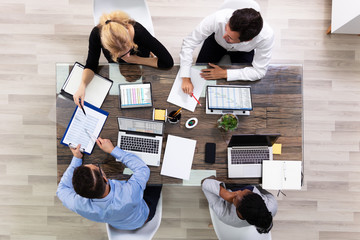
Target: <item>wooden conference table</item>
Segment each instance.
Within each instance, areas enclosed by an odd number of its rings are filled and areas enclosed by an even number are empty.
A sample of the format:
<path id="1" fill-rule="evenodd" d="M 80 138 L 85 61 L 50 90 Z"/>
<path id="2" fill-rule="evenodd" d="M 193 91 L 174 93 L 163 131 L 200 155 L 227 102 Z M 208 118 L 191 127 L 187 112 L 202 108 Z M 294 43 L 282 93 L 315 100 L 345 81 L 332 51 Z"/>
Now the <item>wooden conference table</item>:
<path id="1" fill-rule="evenodd" d="M 227 179 L 227 144 L 233 134 L 269 134 L 278 133 L 282 135 L 277 142 L 282 144 L 282 155 L 274 155 L 274 160 L 294 160 L 303 161 L 303 128 L 302 111 L 303 107 L 302 92 L 302 65 L 270 65 L 266 76 L 259 81 L 236 81 L 228 82 L 224 80 L 218 80 L 216 84 L 221 85 L 225 84 L 250 85 L 252 92 L 253 110 L 249 116 L 239 116 L 239 126 L 237 130 L 227 133 L 221 132 L 215 125 L 221 115 L 211 115 L 205 114 L 205 97 L 199 99 L 203 106 L 197 106 L 194 113 L 183 109 L 180 123 L 176 124 L 165 123 L 165 130 L 161 161 L 164 153 L 168 134 L 197 140 L 196 148 L 192 166 L 192 170 L 215 170 L 218 178 L 229 183 L 260 183 L 262 179 Z M 157 108 L 168 109 L 168 112 L 179 109 L 166 101 L 180 66 L 175 66 L 169 70 L 160 70 L 145 66 L 121 65 L 121 73 L 129 79 L 135 79 L 142 73 L 142 81 L 152 83 L 153 106 Z M 111 140 L 115 146 L 117 142 L 118 132 L 117 116 L 151 119 L 153 108 L 139 108 L 119 110 L 118 81 L 115 80 L 111 92 L 106 98 L 101 108 L 110 113 L 100 136 Z M 59 144 L 68 123 L 75 108 L 75 104 L 71 101 L 57 96 L 57 169 L 59 182 L 72 158 L 71 152 L 66 146 Z M 123 175 L 124 165 L 115 161 L 111 155 L 104 152 L 96 145 L 91 156 L 85 155 L 84 164 L 95 163 L 100 163 L 108 178 L 119 179 L 126 179 L 130 175 Z M 164 183 L 181 184 L 183 180 L 160 175 L 161 165 L 158 167 L 150 166 L 151 174 L 149 184 Z M 119 65 L 107 64 L 99 66 L 99 74 L 113 80 L 120 76 Z M 216 160 L 214 164 L 204 163 L 205 142 L 216 142 Z M 67 75 L 73 64 L 57 64 L 57 83 L 58 93 Z M 200 121 L 194 129 L 187 129 L 184 124 L 190 117 L 197 117 Z M 244 66 L 228 66 L 228 68 L 240 68 Z M 179 154 L 185 150 L 179 148 Z"/>

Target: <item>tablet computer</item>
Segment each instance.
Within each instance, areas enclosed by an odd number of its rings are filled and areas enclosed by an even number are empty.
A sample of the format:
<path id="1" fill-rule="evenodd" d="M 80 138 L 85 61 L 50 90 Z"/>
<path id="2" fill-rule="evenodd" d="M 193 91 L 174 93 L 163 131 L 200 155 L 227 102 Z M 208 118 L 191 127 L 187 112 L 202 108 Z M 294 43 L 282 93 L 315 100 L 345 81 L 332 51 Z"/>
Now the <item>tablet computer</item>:
<path id="1" fill-rule="evenodd" d="M 152 98 L 152 89 L 151 84 L 152 83 L 148 82 L 147 83 L 129 84 L 119 84 L 119 92 L 120 104 L 120 108 L 124 109 L 127 108 L 150 107 L 153 107 Z"/>

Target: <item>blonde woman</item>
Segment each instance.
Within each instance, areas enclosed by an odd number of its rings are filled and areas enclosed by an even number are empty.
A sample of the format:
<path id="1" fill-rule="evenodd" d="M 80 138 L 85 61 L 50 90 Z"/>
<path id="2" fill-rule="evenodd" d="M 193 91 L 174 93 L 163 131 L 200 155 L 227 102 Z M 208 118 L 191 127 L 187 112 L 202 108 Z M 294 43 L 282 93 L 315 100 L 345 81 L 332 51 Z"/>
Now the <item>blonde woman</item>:
<path id="1" fill-rule="evenodd" d="M 173 59 L 165 47 L 154 37 L 139 23 L 132 19 L 124 12 L 120 11 L 116 11 L 109 14 L 103 14 L 100 19 L 100 22 L 92 31 L 89 38 L 89 43 L 88 56 L 86 62 L 85 68 L 82 75 L 82 80 L 77 92 L 73 95 L 74 102 L 79 106 L 84 104 L 85 91 L 86 87 L 93 78 L 94 74 L 98 67 L 101 50 L 109 63 L 127 63 L 145 65 L 157 68 L 171 68 L 173 65 Z"/>

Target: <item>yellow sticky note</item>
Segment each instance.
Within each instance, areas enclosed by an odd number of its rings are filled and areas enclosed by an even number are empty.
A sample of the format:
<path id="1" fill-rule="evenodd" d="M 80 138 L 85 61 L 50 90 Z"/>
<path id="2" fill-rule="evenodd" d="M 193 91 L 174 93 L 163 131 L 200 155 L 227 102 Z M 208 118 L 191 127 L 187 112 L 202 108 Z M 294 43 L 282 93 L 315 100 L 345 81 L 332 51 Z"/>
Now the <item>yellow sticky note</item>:
<path id="1" fill-rule="evenodd" d="M 273 144 L 273 154 L 281 154 L 282 144 Z"/>
<path id="2" fill-rule="evenodd" d="M 159 109 L 155 109 L 155 114 L 154 119 L 157 120 L 163 120 L 163 121 L 165 120 L 166 112 L 165 110 Z"/>

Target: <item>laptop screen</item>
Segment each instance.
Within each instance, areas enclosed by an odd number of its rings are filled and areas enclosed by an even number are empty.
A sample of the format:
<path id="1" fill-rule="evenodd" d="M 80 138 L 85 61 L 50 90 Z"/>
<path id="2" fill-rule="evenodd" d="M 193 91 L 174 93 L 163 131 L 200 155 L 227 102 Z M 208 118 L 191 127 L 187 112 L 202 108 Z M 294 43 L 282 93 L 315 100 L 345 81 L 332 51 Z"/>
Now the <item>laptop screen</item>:
<path id="1" fill-rule="evenodd" d="M 228 147 L 241 146 L 267 146 L 271 147 L 276 141 L 280 136 L 280 134 L 264 135 L 252 134 L 248 134 L 250 135 L 233 135 L 228 145 Z"/>
<path id="2" fill-rule="evenodd" d="M 209 109 L 230 110 L 252 110 L 251 92 L 251 88 L 249 86 L 233 85 L 219 85 L 215 86 L 207 86 L 207 105 Z"/>
<path id="3" fill-rule="evenodd" d="M 149 120 L 138 119 L 130 118 L 125 118 L 119 117 L 118 120 L 119 130 L 126 131 L 138 132 L 154 134 L 159 135 L 163 135 L 163 128 L 164 130 L 163 124 L 165 123 Z"/>

